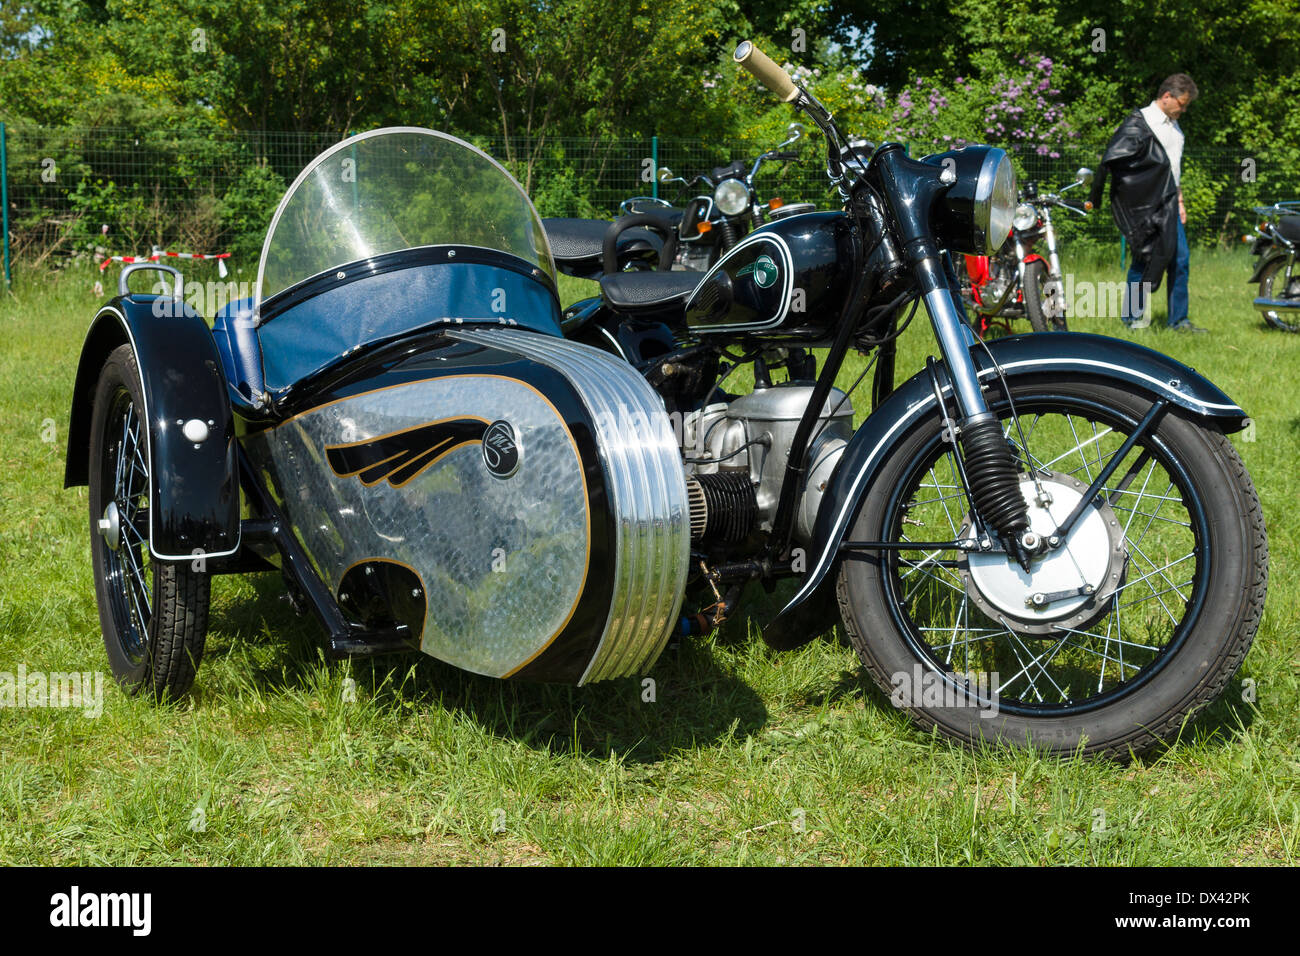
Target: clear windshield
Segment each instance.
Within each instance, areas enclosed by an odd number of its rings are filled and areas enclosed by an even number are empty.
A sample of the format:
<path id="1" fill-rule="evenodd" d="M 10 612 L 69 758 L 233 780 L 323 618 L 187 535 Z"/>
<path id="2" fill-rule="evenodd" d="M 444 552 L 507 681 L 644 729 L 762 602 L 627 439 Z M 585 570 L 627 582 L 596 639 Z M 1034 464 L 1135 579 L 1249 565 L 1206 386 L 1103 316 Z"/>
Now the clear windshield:
<path id="1" fill-rule="evenodd" d="M 468 143 L 435 131 L 409 127 L 381 129 L 347 139 L 318 156 L 298 178 L 279 205 L 263 248 L 258 276 L 257 303 L 312 277 L 357 260 L 414 247 L 451 244 L 483 247 L 515 255 L 554 277 L 554 268 L 543 228 L 534 206 L 516 180 L 495 161 Z"/>

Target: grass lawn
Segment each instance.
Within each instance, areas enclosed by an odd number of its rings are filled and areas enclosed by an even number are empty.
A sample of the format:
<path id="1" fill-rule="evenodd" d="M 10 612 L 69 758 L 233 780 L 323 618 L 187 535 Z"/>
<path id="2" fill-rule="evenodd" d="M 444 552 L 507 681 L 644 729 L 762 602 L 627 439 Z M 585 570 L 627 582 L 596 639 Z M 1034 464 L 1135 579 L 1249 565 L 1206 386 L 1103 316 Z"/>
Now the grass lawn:
<path id="1" fill-rule="evenodd" d="M 1197 367 L 1245 407 L 1257 424 L 1233 439 L 1252 473 L 1268 520 L 1272 560 L 1268 603 L 1260 632 L 1239 676 L 1174 746 L 1126 766 L 1010 751 L 969 752 L 915 730 L 863 676 L 854 653 L 829 635 L 795 652 L 774 654 L 757 638 L 757 619 L 733 621 L 721 635 L 672 648 L 653 669 L 657 699 L 647 704 L 637 678 L 575 689 L 476 678 L 419 655 L 340 664 L 322 659 L 313 620 L 294 616 L 277 575 L 215 579 L 208 648 L 192 695 L 164 708 L 122 694 L 107 676 L 102 717 L 48 708 L 0 709 L 0 863 L 103 864 L 571 863 L 576 864 L 1295 864 L 1300 823 L 1300 592 L 1297 454 L 1300 450 L 1300 337 L 1267 329 L 1252 308 L 1248 255 L 1197 253 L 1192 261 L 1191 317 L 1212 335 L 1176 335 L 1157 328 L 1124 334 L 1117 319 L 1072 319 L 1072 328 L 1130 337 Z M 0 311 L 0 671 L 107 671 L 89 564 L 86 489 L 61 489 L 70 391 L 84 332 L 96 306 L 89 272 L 56 279 L 21 274 Z M 919 368 L 934 344 L 922 313 L 904 336 L 898 366 L 901 379 Z M 1122 280 L 1118 263 L 1070 260 L 1077 280 Z M 565 284 L 566 301 L 588 292 L 576 279 Z"/>

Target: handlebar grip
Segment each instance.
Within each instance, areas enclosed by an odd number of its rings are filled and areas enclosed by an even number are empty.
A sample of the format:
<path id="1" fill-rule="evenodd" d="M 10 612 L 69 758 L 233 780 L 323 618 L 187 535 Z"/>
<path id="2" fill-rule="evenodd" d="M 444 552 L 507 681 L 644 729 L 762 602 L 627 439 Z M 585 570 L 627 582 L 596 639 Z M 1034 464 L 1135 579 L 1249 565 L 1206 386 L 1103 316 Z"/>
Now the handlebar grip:
<path id="1" fill-rule="evenodd" d="M 797 160 L 800 154 L 796 151 L 781 151 L 773 153 L 773 158 L 778 161 L 790 161 Z"/>
<path id="2" fill-rule="evenodd" d="M 799 95 L 799 91 L 788 74 L 750 41 L 746 40 L 738 45 L 733 56 L 736 63 L 742 66 L 784 102 L 791 102 Z"/>

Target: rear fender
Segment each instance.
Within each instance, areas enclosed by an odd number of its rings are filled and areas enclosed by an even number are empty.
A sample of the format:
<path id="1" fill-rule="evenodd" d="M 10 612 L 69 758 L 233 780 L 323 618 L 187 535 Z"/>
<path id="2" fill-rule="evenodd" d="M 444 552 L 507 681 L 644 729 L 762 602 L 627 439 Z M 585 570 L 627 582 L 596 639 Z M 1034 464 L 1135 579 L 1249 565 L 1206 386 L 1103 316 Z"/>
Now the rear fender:
<path id="1" fill-rule="evenodd" d="M 1153 349 L 1104 336 L 1078 333 L 1040 333 L 997 339 L 987 345 L 1009 381 L 1038 373 L 1099 376 L 1145 394 L 1165 399 L 1231 433 L 1245 428 L 1249 422 L 1243 410 L 1215 385 L 1189 367 Z M 936 401 L 928 374 L 919 372 L 888 397 L 856 431 L 844 451 L 824 494 L 806 561 L 809 570 L 796 594 L 765 630 L 782 636 L 772 642 L 789 647 L 787 619 L 824 584 L 829 584 L 839 548 L 892 449 L 935 409 Z M 982 349 L 975 352 L 980 379 L 995 388 L 997 372 Z M 944 394 L 951 394 L 951 386 L 940 374 Z"/>
<path id="2" fill-rule="evenodd" d="M 1286 259 L 1290 254 L 1285 250 L 1275 246 L 1261 255 L 1256 265 L 1253 273 L 1248 281 L 1251 284 L 1257 283 L 1262 279 L 1264 271 L 1274 262 L 1280 259 Z"/>
<path id="3" fill-rule="evenodd" d="M 154 559 L 175 561 L 228 556 L 239 549 L 240 507 L 233 422 L 224 374 L 209 327 L 194 310 L 175 300 L 154 295 L 116 296 L 97 313 L 83 345 L 75 382 L 69 425 L 64 487 L 88 485 L 92 405 L 101 370 L 110 352 L 128 342 L 134 351 L 141 378 L 151 479 L 149 545 Z M 181 426 L 195 418 L 205 425 L 209 436 L 198 444 L 185 438 Z"/>

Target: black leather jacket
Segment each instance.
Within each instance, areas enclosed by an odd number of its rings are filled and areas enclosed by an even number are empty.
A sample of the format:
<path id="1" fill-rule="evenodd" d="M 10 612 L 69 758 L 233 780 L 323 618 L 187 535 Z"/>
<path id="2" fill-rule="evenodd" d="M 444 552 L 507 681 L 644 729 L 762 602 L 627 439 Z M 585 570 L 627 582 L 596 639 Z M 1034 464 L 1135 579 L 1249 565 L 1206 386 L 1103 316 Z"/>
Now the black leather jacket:
<path id="1" fill-rule="evenodd" d="M 1108 175 L 1112 177 L 1111 201 L 1114 220 L 1144 268 L 1142 281 L 1151 283 L 1150 289 L 1157 289 L 1177 250 L 1178 190 L 1167 154 L 1138 109 L 1125 118 L 1108 143 L 1100 165 L 1100 173 L 1095 177 L 1090 198 L 1095 208 L 1100 206 L 1105 182 Z"/>

